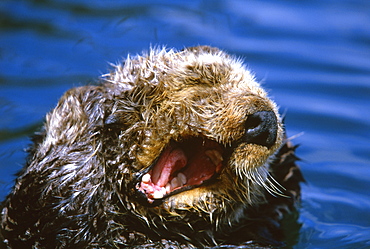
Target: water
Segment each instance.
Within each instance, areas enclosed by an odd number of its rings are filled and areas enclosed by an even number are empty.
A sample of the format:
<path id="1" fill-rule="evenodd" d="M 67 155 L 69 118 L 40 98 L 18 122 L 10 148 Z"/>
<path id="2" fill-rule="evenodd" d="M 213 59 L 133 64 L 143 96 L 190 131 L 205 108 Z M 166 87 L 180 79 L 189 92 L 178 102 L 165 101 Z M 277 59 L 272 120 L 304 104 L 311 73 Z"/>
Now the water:
<path id="1" fill-rule="evenodd" d="M 108 69 L 108 62 L 117 62 L 128 53 L 136 54 L 156 44 L 179 48 L 201 44 L 217 46 L 243 58 L 279 104 L 286 117 L 286 125 L 289 136 L 296 136 L 294 142 L 301 145 L 297 153 L 302 159 L 300 165 L 307 181 L 302 187 L 303 197 L 299 221 L 302 225 L 294 248 L 370 248 L 370 39 L 370 0 L 274 1 L 241 0 L 221 1 L 158 1 L 68 0 L 1 0 L 0 6 L 0 199 L 4 198 L 13 184 L 14 174 L 22 167 L 26 155 L 24 150 L 29 144 L 28 136 L 41 126 L 45 113 L 54 107 L 59 97 L 69 88 L 93 82 Z"/>

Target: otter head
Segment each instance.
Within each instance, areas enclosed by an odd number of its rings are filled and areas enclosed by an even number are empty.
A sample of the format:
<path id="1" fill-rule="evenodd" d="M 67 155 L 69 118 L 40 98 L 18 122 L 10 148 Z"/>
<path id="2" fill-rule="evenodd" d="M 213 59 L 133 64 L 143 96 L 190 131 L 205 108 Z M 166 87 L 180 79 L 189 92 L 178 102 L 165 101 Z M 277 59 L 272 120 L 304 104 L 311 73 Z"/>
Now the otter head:
<path id="1" fill-rule="evenodd" d="M 164 216 L 163 211 L 173 214 L 180 210 L 189 210 L 206 213 L 214 213 L 234 203 L 242 203 L 252 205 L 260 201 L 264 191 L 279 192 L 278 188 L 269 174 L 268 164 L 283 141 L 283 128 L 276 104 L 270 99 L 241 61 L 216 49 L 208 47 L 195 47 L 179 51 L 152 50 L 148 55 L 127 59 L 123 65 L 119 65 L 106 77 L 107 85 L 111 85 L 111 93 L 115 102 L 111 113 L 106 120 L 106 124 L 123 127 L 119 134 L 120 146 L 126 149 L 126 162 L 122 175 L 122 182 L 129 182 L 124 187 L 124 193 L 139 213 L 157 212 Z"/>

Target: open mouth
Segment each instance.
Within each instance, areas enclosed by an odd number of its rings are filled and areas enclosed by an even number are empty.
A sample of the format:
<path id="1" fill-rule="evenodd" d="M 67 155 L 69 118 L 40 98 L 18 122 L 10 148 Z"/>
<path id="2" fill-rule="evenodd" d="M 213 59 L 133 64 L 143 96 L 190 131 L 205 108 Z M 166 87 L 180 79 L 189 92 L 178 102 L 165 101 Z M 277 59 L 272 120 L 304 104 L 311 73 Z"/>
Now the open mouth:
<path id="1" fill-rule="evenodd" d="M 224 147 L 215 141 L 205 138 L 198 137 L 196 138 L 186 139 L 181 142 L 172 142 L 165 148 L 157 159 L 146 171 L 142 173 L 136 185 L 136 189 L 144 196 L 150 205 L 166 197 L 201 186 L 213 179 L 215 179 L 222 169 L 223 159 Z"/>

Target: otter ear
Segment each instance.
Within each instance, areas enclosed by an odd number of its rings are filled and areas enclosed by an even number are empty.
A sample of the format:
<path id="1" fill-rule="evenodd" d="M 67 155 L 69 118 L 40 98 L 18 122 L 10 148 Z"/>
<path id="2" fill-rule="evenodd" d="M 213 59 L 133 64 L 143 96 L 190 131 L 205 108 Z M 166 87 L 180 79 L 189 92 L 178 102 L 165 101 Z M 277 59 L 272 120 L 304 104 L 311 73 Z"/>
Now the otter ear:
<path id="1" fill-rule="evenodd" d="M 47 115 L 45 127 L 47 142 L 51 144 L 72 144 L 78 142 L 80 142 L 95 132 L 95 129 L 102 125 L 102 123 L 104 112 L 104 97 L 100 88 L 95 86 L 86 86 L 71 89 L 64 94 L 59 101 L 57 106 Z"/>
<path id="2" fill-rule="evenodd" d="M 127 117 L 126 119 L 124 113 L 120 112 L 116 112 L 109 114 L 104 120 L 104 127 L 108 129 L 121 130 L 126 128 L 127 124 L 126 125 Z"/>
<path id="3" fill-rule="evenodd" d="M 138 115 L 140 112 L 139 110 L 135 110 L 135 108 L 125 106 L 124 110 L 116 110 L 109 114 L 104 118 L 104 128 L 111 130 L 121 131 L 126 129 L 137 121 L 141 120 L 140 119 Z"/>
<path id="4" fill-rule="evenodd" d="M 104 125 L 107 126 L 114 126 L 119 125 L 120 121 L 120 116 L 115 114 L 112 114 L 110 115 L 105 118 Z"/>

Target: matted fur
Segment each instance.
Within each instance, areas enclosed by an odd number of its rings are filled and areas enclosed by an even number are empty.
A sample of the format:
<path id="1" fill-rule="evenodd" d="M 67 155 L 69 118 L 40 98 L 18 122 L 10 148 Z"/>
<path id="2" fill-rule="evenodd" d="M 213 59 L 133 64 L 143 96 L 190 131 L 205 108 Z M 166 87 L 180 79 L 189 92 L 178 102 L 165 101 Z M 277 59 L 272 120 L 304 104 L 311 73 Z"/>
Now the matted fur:
<path id="1" fill-rule="evenodd" d="M 295 163 L 294 148 L 286 141 L 282 122 L 276 105 L 241 61 L 215 48 L 205 47 L 195 47 L 179 51 L 163 49 L 152 49 L 146 54 L 127 58 L 122 64 L 114 65 L 112 71 L 104 76 L 100 85 L 75 88 L 65 93 L 54 110 L 47 115 L 43 130 L 35 136 L 27 165 L 20 173 L 13 190 L 3 204 L 1 228 L 5 244 L 10 248 L 72 248 L 167 247 L 176 248 L 217 246 L 224 244 L 243 244 L 247 246 L 278 246 L 283 238 L 278 223 L 284 213 L 292 211 L 299 197 L 299 182 L 303 180 Z M 215 141 L 225 147 L 223 168 L 215 182 L 166 197 L 155 205 L 145 204 L 138 196 L 137 183 L 172 140 L 178 142 L 194 137 Z M 243 142 L 247 117 L 261 111 L 273 112 L 277 119 L 277 129 L 276 140 L 272 146 Z"/>

